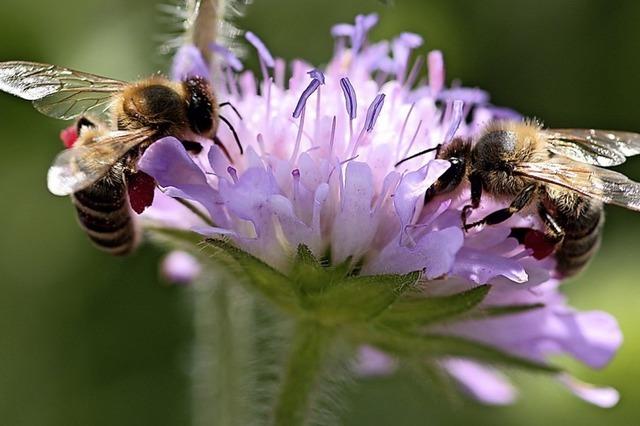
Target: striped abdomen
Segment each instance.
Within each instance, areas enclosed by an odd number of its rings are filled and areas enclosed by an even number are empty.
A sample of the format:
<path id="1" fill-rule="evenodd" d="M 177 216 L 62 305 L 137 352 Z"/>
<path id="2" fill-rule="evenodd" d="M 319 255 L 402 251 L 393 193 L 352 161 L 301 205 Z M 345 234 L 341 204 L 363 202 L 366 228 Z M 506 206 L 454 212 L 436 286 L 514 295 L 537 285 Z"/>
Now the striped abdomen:
<path id="1" fill-rule="evenodd" d="M 124 181 L 123 168 L 121 164 L 116 164 L 108 174 L 87 188 L 72 195 L 72 200 L 76 208 L 80 225 L 95 245 L 100 249 L 113 255 L 124 255 L 129 253 L 135 248 L 137 241 L 136 231 L 130 210 L 126 186 Z"/>
<path id="2" fill-rule="evenodd" d="M 591 199 L 579 197 L 579 200 L 573 211 L 565 213 L 562 221 L 565 233 L 565 238 L 556 252 L 557 268 L 558 272 L 564 276 L 571 276 L 575 275 L 585 268 L 599 247 L 601 240 L 602 230 L 604 223 L 604 210 L 602 204 L 598 201 Z"/>

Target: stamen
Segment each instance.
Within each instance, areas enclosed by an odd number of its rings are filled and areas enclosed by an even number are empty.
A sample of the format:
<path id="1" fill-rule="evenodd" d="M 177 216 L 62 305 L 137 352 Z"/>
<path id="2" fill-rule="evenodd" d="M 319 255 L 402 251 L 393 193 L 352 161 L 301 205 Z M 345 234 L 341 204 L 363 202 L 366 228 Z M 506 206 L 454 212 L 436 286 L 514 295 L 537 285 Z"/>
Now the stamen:
<path id="1" fill-rule="evenodd" d="M 295 169 L 291 172 L 293 179 L 293 198 L 294 202 L 298 200 L 300 198 L 299 195 L 300 175 L 300 171 L 299 169 Z"/>
<path id="2" fill-rule="evenodd" d="M 262 155 L 265 156 L 267 152 L 266 152 L 264 140 L 264 137 L 262 133 L 258 133 L 257 138 L 257 143 Z"/>
<path id="3" fill-rule="evenodd" d="M 307 72 L 307 74 L 313 79 L 318 80 L 323 86 L 325 83 L 325 77 L 323 73 L 319 70 L 317 69 L 313 69 Z"/>
<path id="4" fill-rule="evenodd" d="M 352 24 L 341 23 L 333 26 L 330 32 L 332 37 L 336 38 L 341 37 L 353 37 L 354 32 L 355 28 Z"/>
<path id="5" fill-rule="evenodd" d="M 253 32 L 247 31 L 245 37 L 249 43 L 251 43 L 258 52 L 260 61 L 260 64 L 264 80 L 267 81 L 269 76 L 267 68 L 273 68 L 275 64 L 273 57 L 260 38 L 258 38 Z"/>
<path id="6" fill-rule="evenodd" d="M 413 103 L 412 103 L 403 123 L 403 125 L 400 132 L 397 146 L 396 155 L 398 155 L 401 147 L 404 136 L 405 131 L 410 117 L 413 111 L 415 106 L 415 102 Z"/>
<path id="7" fill-rule="evenodd" d="M 428 55 L 428 70 L 429 86 L 431 91 L 431 95 L 435 96 L 441 91 L 444 86 L 445 76 L 445 71 L 443 57 L 442 52 L 437 50 L 433 50 Z"/>
<path id="8" fill-rule="evenodd" d="M 342 89 L 345 99 L 345 103 L 347 112 L 351 120 L 354 120 L 357 116 L 357 100 L 356 93 L 349 79 L 345 77 L 340 79 L 340 85 Z"/>
<path id="9" fill-rule="evenodd" d="M 364 127 L 369 134 L 372 131 L 374 127 L 378 117 L 384 104 L 386 94 L 378 94 L 368 109 Z"/>
<path id="10" fill-rule="evenodd" d="M 330 139 L 330 148 L 329 155 L 330 159 L 333 154 L 334 143 L 335 139 L 336 127 L 336 116 L 334 116 L 332 120 L 331 134 Z"/>
<path id="11" fill-rule="evenodd" d="M 423 41 L 419 35 L 412 33 L 405 32 L 395 39 L 393 41 L 392 45 L 394 65 L 395 65 L 395 72 L 397 80 L 401 82 L 404 78 L 408 63 L 409 58 L 412 50 L 422 45 Z"/>
<path id="12" fill-rule="evenodd" d="M 286 63 L 283 59 L 279 58 L 275 61 L 274 77 L 276 86 L 284 90 L 285 89 L 285 85 Z"/>
<path id="13" fill-rule="evenodd" d="M 450 126 L 448 130 L 442 143 L 446 145 L 448 143 L 452 140 L 454 136 L 460 125 L 463 118 L 463 108 L 464 102 L 460 100 L 456 100 L 453 104 L 453 114 Z"/>
<path id="14" fill-rule="evenodd" d="M 224 46 L 214 42 L 209 45 L 209 49 L 215 53 L 224 60 L 225 64 L 235 71 L 240 72 L 244 69 L 243 65 L 236 55 L 230 50 Z"/>
<path id="15" fill-rule="evenodd" d="M 237 171 L 234 167 L 230 166 L 226 168 L 233 181 L 236 185 L 239 181 Z"/>
<path id="16" fill-rule="evenodd" d="M 293 115 L 294 118 L 299 118 L 302 111 L 306 104 L 308 98 L 317 90 L 320 85 L 324 84 L 324 75 L 319 71 L 314 69 L 307 73 L 312 77 L 312 80 L 305 90 L 303 92 L 294 110 Z"/>
<path id="17" fill-rule="evenodd" d="M 416 59 L 410 71 L 406 81 L 405 80 L 404 87 L 409 90 L 414 84 L 418 76 L 425 61 L 423 56 L 421 55 L 416 58 Z"/>
<path id="18" fill-rule="evenodd" d="M 368 32 L 377 24 L 378 20 L 378 15 L 374 13 L 367 15 L 360 15 L 356 16 L 354 29 L 352 39 L 352 48 L 355 53 L 359 52 L 364 45 L 367 39 Z"/>
<path id="19" fill-rule="evenodd" d="M 295 163 L 299 152 L 302 135 L 303 134 L 305 114 L 306 109 L 303 104 L 300 116 L 300 121 L 295 144 L 294 150 L 291 157 L 290 162 Z M 318 80 L 313 80 L 316 81 Z"/>
<path id="20" fill-rule="evenodd" d="M 424 121 L 420 120 L 414 133 L 412 139 L 411 139 L 406 151 L 405 155 L 407 155 L 410 150 L 413 146 L 422 126 L 423 122 Z"/>

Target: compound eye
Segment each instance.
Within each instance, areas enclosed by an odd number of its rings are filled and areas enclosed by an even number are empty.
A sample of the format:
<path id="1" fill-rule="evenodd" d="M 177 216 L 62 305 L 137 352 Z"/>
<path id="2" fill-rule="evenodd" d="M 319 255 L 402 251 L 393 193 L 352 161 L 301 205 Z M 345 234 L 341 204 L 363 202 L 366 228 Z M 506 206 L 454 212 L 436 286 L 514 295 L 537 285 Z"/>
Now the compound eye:
<path id="1" fill-rule="evenodd" d="M 451 165 L 438 180 L 440 184 L 439 192 L 445 193 L 456 189 L 462 180 L 465 170 L 465 162 L 459 158 L 454 157 L 449 159 Z"/>

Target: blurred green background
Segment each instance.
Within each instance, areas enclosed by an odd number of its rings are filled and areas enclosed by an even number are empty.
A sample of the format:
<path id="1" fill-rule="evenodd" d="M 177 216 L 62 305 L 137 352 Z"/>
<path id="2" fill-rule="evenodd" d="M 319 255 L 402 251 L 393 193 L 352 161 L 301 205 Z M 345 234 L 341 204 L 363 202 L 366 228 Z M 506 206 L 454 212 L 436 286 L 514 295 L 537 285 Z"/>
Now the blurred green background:
<path id="1" fill-rule="evenodd" d="M 0 98 L 0 232 L 0 425 L 97 425 L 187 425 L 189 421 L 189 362 L 192 333 L 185 289 L 163 285 L 157 274 L 160 251 L 148 246 L 129 259 L 113 259 L 93 249 L 76 225 L 70 202 L 46 193 L 45 178 L 50 161 L 61 148 L 57 135 L 63 124 L 36 114 L 29 104 L 3 94 Z M 343 1 L 256 0 L 240 24 L 260 35 L 274 54 L 287 58 L 304 57 L 320 65 L 329 57 L 333 43 L 327 32 L 333 23 L 351 21 L 357 12 L 378 12 L 382 20 L 372 35 L 375 40 L 409 30 L 424 35 L 427 49 L 439 48 L 445 52 L 448 78 L 460 78 L 465 85 L 486 88 L 497 105 L 511 106 L 529 116 L 541 117 L 548 126 L 597 127 L 640 131 L 640 29 L 640 2 L 593 0 L 396 0 L 393 6 L 374 0 Z M 345 425 L 536 425 L 540 424 L 625 425 L 640 424 L 640 324 L 640 293 L 638 251 L 640 215 L 610 207 L 602 251 L 587 273 L 564 288 L 577 308 L 607 310 L 618 318 L 627 340 L 614 362 L 605 371 L 593 372 L 574 363 L 568 363 L 580 378 L 617 387 L 624 398 L 616 408 L 604 411 L 585 404 L 545 377 L 518 376 L 521 400 L 510 408 L 487 408 L 468 401 L 454 403 L 405 377 L 367 380 L 347 393 Z M 0 60 L 21 59 L 54 63 L 124 79 L 134 79 L 164 68 L 168 59 L 154 53 L 165 24 L 159 23 L 156 0 L 54 1 L 3 0 L 0 9 Z M 621 170 L 640 180 L 640 161 L 633 161 Z"/>

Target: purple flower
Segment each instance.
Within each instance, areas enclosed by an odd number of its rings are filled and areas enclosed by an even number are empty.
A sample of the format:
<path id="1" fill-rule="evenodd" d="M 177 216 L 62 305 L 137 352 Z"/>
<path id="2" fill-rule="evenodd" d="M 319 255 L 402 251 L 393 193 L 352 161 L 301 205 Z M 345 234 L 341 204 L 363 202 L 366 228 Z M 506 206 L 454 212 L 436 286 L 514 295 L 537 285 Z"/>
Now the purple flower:
<path id="1" fill-rule="evenodd" d="M 623 339 L 614 318 L 603 312 L 580 312 L 570 308 L 558 289 L 560 283 L 550 275 L 555 265 L 552 258 L 539 260 L 509 235 L 512 227 L 542 228 L 535 214 L 519 214 L 499 226 L 485 227 L 469 234 L 462 232 L 460 212 L 471 196 L 467 187 L 423 205 L 424 193 L 450 166 L 430 154 L 393 166 L 408 155 L 450 141 L 456 137 L 472 137 L 489 121 L 502 118 L 520 119 L 516 112 L 489 106 L 487 92 L 463 87 L 445 88 L 444 65 L 440 51 L 428 53 L 429 81 L 416 87 L 404 81 L 411 50 L 420 46 L 422 39 L 406 32 L 392 43 L 369 44 L 366 35 L 377 21 L 376 15 L 358 16 L 355 25 L 340 24 L 331 30 L 337 41 L 335 53 L 322 73 L 303 61 L 294 61 L 288 85 L 283 82 L 284 62 L 273 58 L 263 43 L 251 32 L 246 37 L 259 51 L 263 73 L 262 83 L 248 70 L 217 87 L 217 97 L 232 102 L 244 118 L 228 116 L 245 148 L 244 156 L 231 149 L 232 163 L 220 147 L 208 141 L 201 155 L 190 157 L 176 138 L 167 137 L 153 143 L 139 162 L 140 169 L 154 177 L 164 191 L 143 216 L 152 225 L 194 230 L 206 236 L 224 236 L 236 246 L 286 275 L 291 270 L 297 247 L 304 245 L 316 256 L 335 266 L 350 261 L 361 276 L 422 272 L 422 298 L 450 296 L 490 283 L 490 291 L 471 314 L 426 326 L 424 332 L 472 340 L 543 365 L 551 355 L 569 355 L 591 367 L 600 369 L 610 361 Z M 517 393 L 503 374 L 477 360 L 456 356 L 440 356 L 437 362 L 469 393 L 487 404 L 511 403 Z M 563 373 L 557 379 L 580 397 L 599 406 L 612 406 L 618 398 L 612 389 L 591 388 Z M 391 372 L 396 361 L 372 344 L 362 348 L 358 370 L 364 374 Z M 481 217 L 508 204 L 485 197 L 473 216 Z M 189 55 L 178 54 L 173 70 L 192 69 Z M 232 133 L 221 126 L 217 136 L 227 148 L 235 144 Z M 226 76 L 239 67 L 228 59 L 219 65 Z M 169 197 L 190 200 L 198 214 Z M 510 314 L 497 314 L 501 307 L 526 307 Z"/>
<path id="2" fill-rule="evenodd" d="M 161 273 L 163 277 L 172 283 L 179 284 L 189 284 L 199 277 L 201 270 L 201 266 L 197 259 L 187 252 L 181 251 L 173 251 L 163 259 L 161 267 Z"/>

